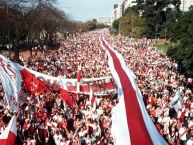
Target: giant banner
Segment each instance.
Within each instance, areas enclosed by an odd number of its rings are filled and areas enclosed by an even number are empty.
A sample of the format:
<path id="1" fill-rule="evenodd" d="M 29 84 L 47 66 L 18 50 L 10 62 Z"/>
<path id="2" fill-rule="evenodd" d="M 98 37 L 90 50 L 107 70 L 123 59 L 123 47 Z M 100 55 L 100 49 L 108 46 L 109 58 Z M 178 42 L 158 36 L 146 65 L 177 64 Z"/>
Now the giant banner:
<path id="1" fill-rule="evenodd" d="M 90 86 L 92 86 L 94 93 L 94 95 L 98 96 L 101 95 L 106 95 L 115 94 L 117 93 L 117 89 L 116 85 L 111 77 L 102 77 L 100 78 L 85 78 L 81 79 L 80 86 L 80 90 L 79 94 L 84 94 L 89 95 L 90 90 Z M 28 69 L 28 71 L 35 75 L 37 78 L 45 82 L 47 82 L 47 86 L 48 85 L 52 88 L 57 90 L 58 89 L 62 86 L 62 88 L 69 91 L 69 92 L 73 92 L 76 93 L 77 87 L 77 79 L 67 79 L 62 76 L 56 77 L 51 76 L 47 75 Z"/>
<path id="2" fill-rule="evenodd" d="M 43 74 L 39 72 L 37 72 L 19 65 L 13 62 L 1 55 L 0 56 L 0 77 L 2 84 L 4 88 L 6 101 L 9 109 L 12 110 L 18 111 L 18 108 L 19 104 L 24 98 L 19 97 L 23 89 L 23 82 L 28 84 L 28 88 L 32 88 L 29 84 L 34 86 L 33 87 L 33 90 L 38 84 L 36 83 L 40 81 L 37 80 L 41 80 L 41 85 L 42 84 L 45 83 L 48 88 L 52 90 L 57 90 L 61 89 L 61 88 L 70 92 L 88 95 L 90 94 L 90 88 L 92 87 L 95 96 L 116 94 L 117 93 L 117 89 L 116 85 L 111 77 L 92 78 L 86 79 L 88 78 L 82 78 L 80 81 L 80 90 L 81 91 L 77 92 L 77 79 L 67 79 L 62 76 L 56 77 L 51 76 Z M 26 72 L 28 71 L 32 74 L 31 75 L 24 76 L 24 72 Z M 28 83 L 26 81 L 29 76 L 31 76 L 31 78 L 30 83 L 28 80 Z M 35 77 L 37 78 L 33 78 L 33 76 Z M 34 83 L 33 82 L 32 80 L 34 80 Z M 28 70 L 26 71 L 23 70 Z"/>

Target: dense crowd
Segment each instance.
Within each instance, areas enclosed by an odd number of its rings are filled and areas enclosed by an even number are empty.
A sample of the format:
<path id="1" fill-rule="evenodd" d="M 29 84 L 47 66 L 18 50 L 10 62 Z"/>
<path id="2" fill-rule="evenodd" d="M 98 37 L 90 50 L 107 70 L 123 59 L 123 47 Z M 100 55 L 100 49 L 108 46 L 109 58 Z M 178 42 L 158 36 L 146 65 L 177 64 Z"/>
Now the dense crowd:
<path id="1" fill-rule="evenodd" d="M 45 46 L 41 49 L 41 47 L 35 47 L 31 49 L 33 49 L 32 56 L 26 62 L 23 58 L 22 60 L 23 64 L 27 67 L 42 73 L 47 74 L 53 76 L 59 76 L 61 75 L 66 77 L 67 78 L 76 78 L 78 66 L 82 65 L 81 66 L 82 77 L 85 78 L 90 78 L 94 77 L 95 78 L 104 76 L 106 77 L 111 75 L 107 65 L 107 60 L 105 56 L 105 52 L 101 48 L 100 43 L 98 40 L 98 34 L 96 33 L 86 33 L 82 35 L 78 35 L 77 37 L 73 37 L 67 41 L 62 41 L 62 38 L 60 38 L 60 45 L 61 47 L 57 50 L 47 50 Z M 38 53 L 40 51 L 43 53 Z"/>
<path id="2" fill-rule="evenodd" d="M 172 145 L 181 145 L 179 144 L 188 145 L 193 145 L 193 93 L 193 82 L 192 78 L 187 78 L 182 74 L 180 73 L 180 69 L 178 65 L 175 61 L 171 61 L 167 56 L 163 54 L 155 48 L 148 45 L 147 44 L 151 43 L 146 38 L 135 41 L 131 39 L 120 37 L 109 37 L 108 41 L 115 48 L 124 56 L 126 63 L 131 70 L 137 75 L 137 79 L 138 85 L 143 95 L 144 102 L 149 114 L 161 135 Z M 171 102 L 171 100 L 179 93 L 183 100 L 181 105 L 176 112 Z"/>
<path id="3" fill-rule="evenodd" d="M 58 145 L 89 145 L 93 144 L 100 145 L 110 145 L 114 142 L 110 131 L 111 129 L 111 110 L 118 102 L 117 95 L 102 96 L 98 96 L 96 100 L 96 110 L 91 106 L 91 102 L 88 95 L 79 95 L 74 103 L 73 107 L 67 106 L 63 101 L 58 90 L 51 93 L 40 94 L 38 93 L 31 95 L 23 90 L 26 97 L 26 100 L 20 106 L 19 113 L 14 113 L 6 108 L 5 102 L 2 103 L 2 124 L 1 129 L 4 129 L 13 114 L 17 114 L 17 144 L 38 145 L 38 144 L 51 145 L 55 144 Z M 74 38 L 68 39 L 68 41 L 61 41 L 61 47 L 57 50 L 50 50 L 45 47 L 41 48 L 39 46 L 32 48 L 32 57 L 26 59 L 20 54 L 20 60 L 21 64 L 36 71 L 53 76 L 64 76 L 68 78 L 77 78 L 77 71 L 79 64 L 82 67 L 81 72 L 83 78 L 99 77 L 104 76 L 108 76 L 111 74 L 108 70 L 107 62 L 104 51 L 100 48 L 100 44 L 97 37 L 98 33 L 86 33 Z M 71 93 L 70 96 L 73 98 L 78 95 Z"/>
<path id="4" fill-rule="evenodd" d="M 68 107 L 62 100 L 59 92 L 56 91 L 51 93 L 43 94 L 36 93 L 34 96 L 26 93 L 26 99 L 25 103 L 21 104 L 19 113 L 12 112 L 6 109 L 6 105 L 3 99 L 4 96 L 2 86 L 0 88 L 0 132 L 4 129 L 13 114 L 17 115 L 17 127 L 18 131 L 17 142 L 18 145 L 22 144 L 33 145 L 37 144 L 76 145 L 109 145 L 113 144 L 113 137 L 111 134 L 111 110 L 118 102 L 117 96 L 113 95 L 97 97 L 97 106 L 95 111 L 92 107 L 88 95 L 79 95 L 73 108 Z M 186 78 L 183 74 L 179 73 L 179 68 L 177 63 L 169 59 L 155 48 L 149 45 L 150 41 L 144 38 L 137 40 L 120 36 L 111 36 L 106 34 L 107 41 L 123 55 L 128 66 L 137 76 L 137 81 L 140 89 L 143 95 L 144 102 L 148 112 L 158 130 L 168 143 L 172 145 L 192 145 L 193 143 L 193 82 L 191 78 Z M 33 47 L 32 56 L 27 60 L 20 56 L 21 63 L 25 66 L 39 72 L 54 76 L 64 76 L 67 78 L 76 78 L 78 66 L 82 66 L 82 77 L 87 78 L 107 76 L 111 76 L 110 72 L 108 68 L 107 57 L 98 40 L 99 32 L 88 32 L 69 39 L 66 41 L 60 41 L 60 48 L 57 50 L 48 50 L 45 46 L 41 49 L 38 47 Z M 171 103 L 172 98 L 179 92 L 183 100 L 181 107 L 176 111 Z M 77 94 L 70 93 L 72 97 Z"/>
<path id="5" fill-rule="evenodd" d="M 117 104 L 117 99 L 110 96 L 102 97 L 97 99 L 97 106 L 96 111 L 92 109 L 88 96 L 80 95 L 78 100 L 72 109 L 66 105 L 62 100 L 58 92 L 55 92 L 46 94 L 43 95 L 37 94 L 34 96 L 27 94 L 25 103 L 21 104 L 19 113 L 7 110 L 3 103 L 1 102 L 1 121 L 0 125 L 1 131 L 3 131 L 11 118 L 12 115 L 17 115 L 17 144 L 19 145 L 23 144 L 30 145 L 55 145 L 71 145 L 69 144 L 75 145 L 104 144 L 113 144 L 113 139 L 110 133 L 111 121 L 111 109 Z M 1 89 L 1 101 L 3 100 L 3 89 Z M 75 94 L 71 94 L 72 97 Z"/>

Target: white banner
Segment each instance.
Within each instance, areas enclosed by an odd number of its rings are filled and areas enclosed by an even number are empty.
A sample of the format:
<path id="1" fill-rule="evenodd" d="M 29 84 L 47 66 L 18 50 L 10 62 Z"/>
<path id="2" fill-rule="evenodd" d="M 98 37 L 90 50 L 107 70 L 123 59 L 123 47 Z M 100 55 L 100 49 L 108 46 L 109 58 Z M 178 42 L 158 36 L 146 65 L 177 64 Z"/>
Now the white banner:
<path id="1" fill-rule="evenodd" d="M 0 77 L 4 90 L 7 103 L 9 109 L 12 110 L 18 111 L 18 96 L 21 89 L 22 79 L 21 80 L 20 70 L 21 68 L 16 64 L 12 62 L 6 58 L 4 56 L 0 55 Z"/>
<path id="2" fill-rule="evenodd" d="M 111 77 L 102 77 L 98 78 L 85 78 L 81 79 L 80 85 L 80 90 L 79 94 L 84 94 L 89 95 L 90 90 L 90 86 L 91 84 L 93 85 L 94 95 L 98 96 L 101 95 L 105 95 L 116 94 L 117 92 L 116 85 Z M 51 88 L 57 88 L 61 87 L 64 89 L 70 91 L 68 92 L 72 92 L 76 93 L 76 91 L 77 79 L 67 79 L 62 76 L 56 77 L 51 76 L 47 75 L 34 71 L 30 69 L 28 69 L 28 71 L 35 75 L 37 78 L 45 82 L 51 86 L 53 87 Z"/>
<path id="3" fill-rule="evenodd" d="M 17 64 L 13 62 L 1 55 L 0 56 L 0 78 L 5 92 L 5 96 L 7 103 L 9 109 L 12 110 L 18 111 L 19 102 L 20 103 L 21 103 L 26 99 L 22 92 L 22 86 L 23 88 L 22 82 L 22 78 L 20 72 L 20 71 L 24 69 L 24 67 Z M 80 94 L 84 94 L 89 95 L 90 90 L 90 86 L 92 86 L 94 93 L 95 96 L 100 95 L 108 95 L 115 94 L 117 93 L 116 84 L 114 84 L 114 80 L 110 77 L 103 77 L 99 78 L 91 78 L 87 79 L 85 78 L 81 79 L 80 86 Z M 67 79 L 62 76 L 56 77 L 51 76 L 40 73 L 27 68 L 26 69 L 36 77 L 41 80 L 45 82 L 50 88 L 54 89 L 58 89 L 62 88 L 69 91 L 70 92 L 77 93 L 76 90 L 77 83 L 77 79 Z"/>

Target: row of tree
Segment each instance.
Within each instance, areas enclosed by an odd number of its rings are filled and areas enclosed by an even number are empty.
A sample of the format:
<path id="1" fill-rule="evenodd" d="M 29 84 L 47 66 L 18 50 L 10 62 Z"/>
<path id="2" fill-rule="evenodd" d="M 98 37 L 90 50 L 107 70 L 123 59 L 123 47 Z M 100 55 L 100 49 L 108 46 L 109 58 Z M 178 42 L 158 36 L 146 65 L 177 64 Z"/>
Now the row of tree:
<path id="1" fill-rule="evenodd" d="M 80 23 L 72 21 L 68 17 L 65 13 L 54 6 L 56 0 L 1 0 L 0 3 L 0 47 L 20 47 L 24 45 L 30 46 L 30 47 L 37 44 L 42 45 L 55 45 L 56 41 L 56 32 L 60 32 L 64 34 L 68 32 L 78 31 L 80 28 Z"/>
<path id="2" fill-rule="evenodd" d="M 156 3 L 152 1 L 147 1 L 147 3 L 143 4 L 139 2 L 136 6 L 130 7 L 125 11 L 124 16 L 114 22 L 113 25 L 122 35 L 128 35 L 134 37 L 139 37 L 144 36 L 150 38 L 158 38 L 156 37 L 163 38 L 170 38 L 171 36 L 171 27 L 178 19 L 182 14 L 179 7 L 180 7 L 180 0 L 163 0 L 161 1 L 157 1 Z"/>
<path id="3" fill-rule="evenodd" d="M 172 34 L 171 38 L 173 43 L 180 42 L 176 47 L 172 47 L 167 51 L 167 55 L 178 62 L 181 67 L 182 65 L 182 70 L 187 76 L 192 77 L 193 77 L 193 14 L 193 10 L 191 7 L 190 11 L 186 12 L 183 16 L 179 18 L 177 22 L 173 25 Z"/>
<path id="4" fill-rule="evenodd" d="M 191 6 L 189 12 L 181 12 L 180 9 L 181 0 L 148 0 L 144 5 L 143 0 L 139 0 L 137 5 L 127 9 L 124 14 L 124 16 L 117 20 L 113 21 L 113 27 L 117 29 L 119 33 L 125 36 L 135 37 L 136 38 L 145 37 L 153 39 L 158 39 L 156 38 L 165 39 L 170 39 L 174 43 L 178 42 L 179 45 L 175 47 L 171 47 L 168 51 L 168 56 L 177 61 L 186 75 L 193 77 L 193 19 L 193 14 L 192 16 L 193 10 Z"/>
<path id="5" fill-rule="evenodd" d="M 82 24 L 81 31 L 86 32 L 87 31 L 91 31 L 97 29 L 99 29 L 109 27 L 104 24 L 97 22 L 97 20 L 95 19 L 92 20 L 86 21 L 86 22 Z"/>

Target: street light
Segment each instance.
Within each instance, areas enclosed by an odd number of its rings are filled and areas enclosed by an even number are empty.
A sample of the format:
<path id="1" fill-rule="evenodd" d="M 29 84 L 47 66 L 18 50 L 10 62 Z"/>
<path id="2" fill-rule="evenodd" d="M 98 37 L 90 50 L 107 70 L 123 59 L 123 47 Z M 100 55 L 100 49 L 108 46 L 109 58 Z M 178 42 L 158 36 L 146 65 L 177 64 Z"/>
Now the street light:
<path id="1" fill-rule="evenodd" d="M 9 58 L 10 56 L 10 50 L 12 46 L 11 47 L 10 40 L 9 27 L 9 7 L 8 2 L 10 1 L 7 0 L 6 4 L 7 8 L 6 6 L 6 12 L 7 26 L 7 46 L 6 46 L 9 52 Z"/>
<path id="2" fill-rule="evenodd" d="M 158 33 L 158 25 L 155 26 L 156 33 L 155 38 L 156 36 L 156 43 L 157 45 Z"/>
<path id="3" fill-rule="evenodd" d="M 132 26 L 131 30 L 132 36 L 133 38 L 133 11 L 131 9 L 132 15 Z"/>

